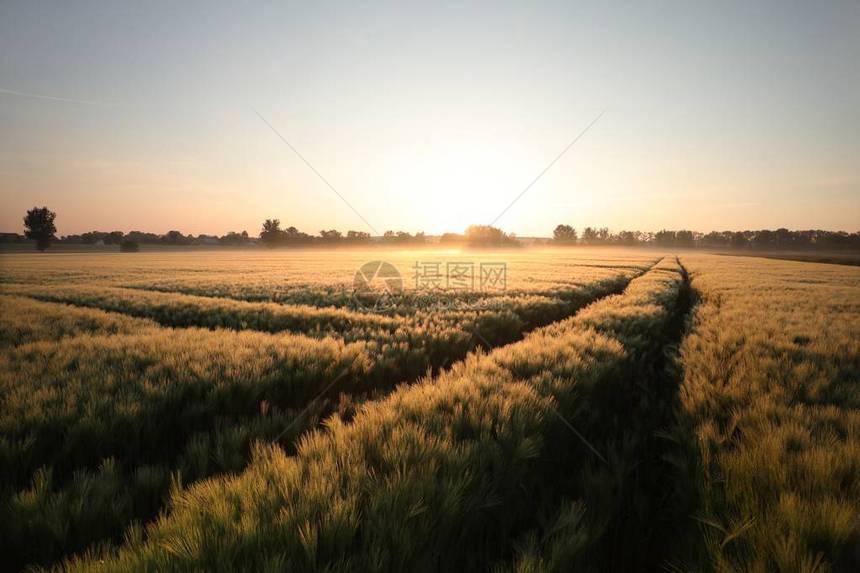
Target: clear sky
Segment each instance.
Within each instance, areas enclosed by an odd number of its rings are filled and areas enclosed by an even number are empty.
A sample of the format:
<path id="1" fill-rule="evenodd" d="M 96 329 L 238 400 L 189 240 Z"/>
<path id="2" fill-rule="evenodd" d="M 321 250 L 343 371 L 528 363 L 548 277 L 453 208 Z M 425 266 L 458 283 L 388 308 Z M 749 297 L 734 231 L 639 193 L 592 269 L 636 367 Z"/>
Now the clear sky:
<path id="1" fill-rule="evenodd" d="M 267 216 L 312 233 L 324 228 L 369 229 L 257 116 L 256 109 L 380 232 L 390 228 L 434 233 L 492 221 L 603 109 L 605 114 L 496 224 L 521 235 L 549 235 L 556 224 L 607 226 L 615 230 L 789 228 L 860 229 L 860 5 L 859 1 L 653 2 L 89 2 L 1 0 L 0 9 L 0 231 L 20 231 L 25 209 L 46 204 L 57 212 L 60 235 L 91 230 L 215 233 L 245 229 L 255 235 Z"/>

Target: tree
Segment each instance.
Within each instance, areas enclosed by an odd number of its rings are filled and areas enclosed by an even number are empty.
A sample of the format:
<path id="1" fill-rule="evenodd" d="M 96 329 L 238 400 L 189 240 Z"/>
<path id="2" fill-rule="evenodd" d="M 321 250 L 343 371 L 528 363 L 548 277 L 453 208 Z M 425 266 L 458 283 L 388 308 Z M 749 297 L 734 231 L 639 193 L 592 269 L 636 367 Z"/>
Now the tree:
<path id="1" fill-rule="evenodd" d="M 707 246 L 726 246 L 730 243 L 731 237 L 731 232 L 714 232 L 716 231 L 705 234 L 702 240 L 702 243 Z"/>
<path id="2" fill-rule="evenodd" d="M 756 232 L 752 240 L 753 246 L 757 248 L 773 248 L 776 244 L 776 234 L 774 231 L 766 230 L 761 230 Z"/>
<path id="3" fill-rule="evenodd" d="M 569 243 L 575 243 L 577 239 L 577 233 L 575 229 L 569 225 L 563 224 L 559 224 L 554 230 L 553 237 L 556 242 Z"/>
<path id="4" fill-rule="evenodd" d="M 191 243 L 192 235 L 185 237 L 180 231 L 172 230 L 162 237 L 162 242 L 171 245 L 179 245 Z"/>
<path id="5" fill-rule="evenodd" d="M 666 230 L 665 229 L 656 233 L 655 237 L 655 241 L 657 245 L 662 246 L 675 246 L 676 235 L 674 231 Z"/>
<path id="6" fill-rule="evenodd" d="M 139 231 L 131 231 L 126 235 L 125 239 L 139 243 L 155 244 L 160 242 L 160 238 L 157 234 Z"/>
<path id="7" fill-rule="evenodd" d="M 800 233 L 795 234 L 785 228 L 778 228 L 775 232 L 775 240 L 777 248 L 790 248 L 797 242 L 796 238 Z"/>
<path id="8" fill-rule="evenodd" d="M 731 234 L 730 242 L 731 248 L 743 248 L 747 246 L 749 242 L 746 236 L 743 232 L 735 232 Z"/>
<path id="9" fill-rule="evenodd" d="M 349 230 L 346 236 L 347 240 L 355 242 L 366 242 L 370 240 L 370 234 L 366 232 Z"/>
<path id="10" fill-rule="evenodd" d="M 105 245 L 122 244 L 124 236 L 123 232 L 119 231 L 114 231 L 106 234 L 103 240 Z"/>
<path id="11" fill-rule="evenodd" d="M 54 224 L 56 213 L 51 211 L 46 207 L 39 208 L 35 207 L 29 210 L 24 218 L 25 236 L 36 241 L 36 248 L 41 251 L 45 251 L 50 244 L 55 238 L 56 228 Z"/>
<path id="12" fill-rule="evenodd" d="M 590 227 L 586 227 L 583 232 L 583 236 L 582 237 L 585 242 L 589 244 L 596 242 L 597 238 L 597 231 Z"/>
<path id="13" fill-rule="evenodd" d="M 243 231 L 239 233 L 231 231 L 225 235 L 219 238 L 218 242 L 225 245 L 241 245 L 247 243 L 249 239 L 247 231 Z"/>
<path id="14" fill-rule="evenodd" d="M 280 236 L 277 240 L 288 245 L 292 244 L 293 245 L 313 243 L 315 238 L 310 235 L 299 230 L 295 226 L 290 226 L 285 230 L 280 232 Z"/>
<path id="15" fill-rule="evenodd" d="M 465 232 L 465 239 L 470 246 L 497 246 L 512 245 L 517 244 L 515 240 L 500 229 L 491 226 L 483 225 L 470 225 Z"/>
<path id="16" fill-rule="evenodd" d="M 621 230 L 616 237 L 616 241 L 621 244 L 626 245 L 637 245 L 640 241 L 640 233 L 637 231 L 625 231 Z"/>
<path id="17" fill-rule="evenodd" d="M 684 247 L 692 247 L 694 244 L 694 237 L 692 232 L 687 230 L 681 230 L 676 232 L 675 237 L 675 241 L 677 246 Z"/>
<path id="18" fill-rule="evenodd" d="M 283 232 L 280 228 L 280 221 L 277 219 L 266 219 L 264 223 L 260 234 L 260 238 L 263 243 L 270 247 L 274 246 L 281 239 Z"/>
<path id="19" fill-rule="evenodd" d="M 405 231 L 400 231 L 386 230 L 383 235 L 383 242 L 387 243 L 404 244 L 409 244 L 415 241 L 416 237 Z M 422 239 L 423 241 L 423 234 Z"/>

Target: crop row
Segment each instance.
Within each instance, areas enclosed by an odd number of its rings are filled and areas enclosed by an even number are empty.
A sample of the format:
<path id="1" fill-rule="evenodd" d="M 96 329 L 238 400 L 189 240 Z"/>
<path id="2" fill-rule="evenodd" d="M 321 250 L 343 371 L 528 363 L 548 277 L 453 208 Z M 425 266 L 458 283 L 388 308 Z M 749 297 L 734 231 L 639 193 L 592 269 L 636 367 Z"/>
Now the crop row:
<path id="1" fill-rule="evenodd" d="M 83 334 L 122 334 L 141 333 L 149 329 L 157 329 L 158 325 L 153 321 L 133 318 L 119 314 L 65 305 L 47 303 L 20 296 L 0 295 L 0 349 L 42 340 L 58 340 L 65 337 Z"/>
<path id="2" fill-rule="evenodd" d="M 398 389 L 385 399 L 364 404 L 350 422 L 334 418 L 325 427 L 302 438 L 297 456 L 288 456 L 277 446 L 259 448 L 251 465 L 242 474 L 212 479 L 173 493 L 170 511 L 148 527 L 129 530 L 125 546 L 116 554 L 94 554 L 67 564 L 71 570 L 330 570 L 485 570 L 490 563 L 517 559 L 509 551 L 511 543 L 540 529 L 543 518 L 567 504 L 584 504 L 586 517 L 578 521 L 567 566 L 601 562 L 605 541 L 625 516 L 616 493 L 632 487 L 636 437 L 648 429 L 642 401 L 652 395 L 638 386 L 643 372 L 658 370 L 666 337 L 677 318 L 684 281 L 678 267 L 667 262 L 632 282 L 624 293 L 593 304 L 574 317 L 535 332 L 522 341 L 486 354 L 476 354 L 435 378 Z"/>
<path id="3" fill-rule="evenodd" d="M 225 299 L 99 286 L 38 287 L 27 285 L 5 285 L 3 292 L 26 295 L 42 300 L 104 310 L 152 320 L 169 327 L 189 327 L 246 329 L 277 333 L 286 331 L 318 338 L 333 337 L 347 342 L 364 341 L 382 346 L 406 345 L 414 351 L 420 350 L 428 357 L 424 368 L 435 368 L 446 362 L 460 359 L 471 345 L 495 346 L 515 341 L 525 332 L 561 319 L 595 298 L 622 289 L 630 280 L 628 274 L 618 274 L 589 284 L 572 286 L 557 297 L 534 295 L 502 295 L 474 300 L 465 300 L 440 308 L 427 301 L 407 316 L 385 316 L 374 313 L 361 313 L 343 309 L 247 302 Z"/>
<path id="4" fill-rule="evenodd" d="M 375 249 L 363 250 L 280 250 L 238 251 L 231 253 L 220 251 L 166 251 L 129 254 L 113 253 L 67 254 L 44 258 L 34 254 L 23 254 L 5 258 L 0 274 L 0 283 L 18 283 L 47 285 L 82 284 L 108 286 L 153 285 L 214 289 L 259 297 L 255 301 L 271 301 L 284 291 L 299 295 L 306 289 L 328 288 L 333 292 L 351 291 L 354 274 L 369 261 L 385 260 L 399 270 L 407 290 L 416 284 L 416 275 L 425 273 L 415 265 L 426 263 L 439 263 L 441 272 L 446 274 L 449 263 L 471 265 L 475 272 L 475 286 L 480 287 L 480 264 L 503 263 L 506 268 L 506 285 L 509 290 L 529 290 L 533 288 L 551 288 L 556 284 L 565 284 L 576 274 L 585 282 L 606 277 L 604 268 L 640 270 L 655 260 L 654 253 L 607 249 L 527 249 L 498 253 L 436 249 L 414 251 Z"/>
<path id="5" fill-rule="evenodd" d="M 860 364 L 860 273 L 844 267 L 768 261 L 757 259 L 696 258 L 689 262 L 700 301 L 694 316 L 693 329 L 681 348 L 685 375 L 683 390 L 684 433 L 689 435 L 699 499 L 694 518 L 704 537 L 700 552 L 687 559 L 701 567 L 724 571 L 860 571 Z"/>
<path id="6" fill-rule="evenodd" d="M 402 351 L 394 361 L 370 352 L 365 343 L 346 344 L 334 340 L 245 332 L 160 329 L 153 333 L 104 337 L 82 335 L 56 343 L 42 342 L 22 346 L 2 357 L 0 380 L 3 407 L 0 417 L 0 468 L 8 513 L 3 521 L 8 555 L 16 556 L 19 565 L 35 561 L 44 563 L 101 537 L 114 537 L 130 517 L 150 517 L 161 505 L 173 472 L 187 481 L 226 471 L 239 471 L 244 465 L 251 439 L 273 438 L 287 429 L 286 442 L 317 422 L 324 406 L 322 400 L 304 413 L 301 409 L 332 381 L 337 381 L 331 391 L 369 392 L 375 384 L 389 383 L 393 371 L 399 371 L 411 357 Z M 114 488 L 122 493 L 114 499 L 96 494 Z M 105 499 L 104 508 L 92 500 Z M 377 349 L 392 354 L 398 349 Z"/>
<path id="7" fill-rule="evenodd" d="M 519 297 L 533 295 L 565 299 L 568 294 L 575 295 L 579 287 L 620 275 L 635 276 L 653 265 L 654 260 L 643 260 L 635 264 L 581 264 L 566 266 L 555 261 L 553 266 L 544 261 L 526 278 L 521 277 L 503 290 L 482 290 L 478 288 L 458 289 L 442 288 L 407 288 L 387 302 L 384 313 L 390 315 L 411 315 L 416 312 L 448 308 L 477 308 L 498 297 Z M 184 275 L 178 278 L 164 278 L 129 281 L 123 286 L 141 290 L 258 302 L 356 309 L 374 305 L 373 297 L 356 296 L 352 284 L 317 282 L 293 282 L 277 281 L 270 277 L 231 275 L 202 275 Z M 547 272 L 554 267 L 554 274 Z"/>
<path id="8" fill-rule="evenodd" d="M 44 562 L 87 546 L 94 540 L 114 538 L 131 519 L 150 517 L 160 508 L 173 476 L 187 483 L 214 474 L 241 470 L 246 464 L 252 440 L 277 438 L 287 445 L 334 409 L 347 414 L 355 409 L 351 401 L 380 393 L 466 355 L 477 343 L 491 344 L 521 336 L 524 319 L 506 309 L 481 313 L 474 311 L 456 313 L 458 320 L 471 319 L 483 335 L 478 339 L 443 313 L 429 314 L 427 324 L 400 329 L 377 340 L 347 343 L 340 339 L 196 329 L 143 329 L 140 334 L 113 336 L 84 335 L 53 342 L 25 344 L 0 357 L 0 469 L 8 514 L 3 520 L 10 551 L 21 563 Z M 544 300 L 532 298 L 520 307 L 525 319 L 550 320 L 598 298 L 621 290 L 628 280 L 622 277 L 580 289 L 579 295 L 545 313 Z M 106 288 L 60 290 L 57 299 L 72 300 L 68 292 L 95 297 Z M 247 303 L 213 301 L 243 308 Z M 41 302 L 47 307 L 73 308 Z M 343 394 L 339 405 L 330 399 Z M 117 296 L 109 304 L 123 305 Z M 382 322 L 391 318 L 369 317 Z"/>
<path id="9" fill-rule="evenodd" d="M 186 295 L 168 294 L 101 286 L 63 286 L 41 287 L 26 285 L 4 285 L 3 292 L 32 297 L 42 301 L 55 302 L 119 313 L 153 320 L 164 326 L 177 327 L 228 328 L 238 330 L 248 329 L 274 333 L 288 331 L 321 338 L 337 334 L 346 341 L 377 338 L 392 333 L 402 326 L 402 321 L 374 314 L 353 312 L 344 309 L 291 306 L 268 303 L 253 303 Z"/>

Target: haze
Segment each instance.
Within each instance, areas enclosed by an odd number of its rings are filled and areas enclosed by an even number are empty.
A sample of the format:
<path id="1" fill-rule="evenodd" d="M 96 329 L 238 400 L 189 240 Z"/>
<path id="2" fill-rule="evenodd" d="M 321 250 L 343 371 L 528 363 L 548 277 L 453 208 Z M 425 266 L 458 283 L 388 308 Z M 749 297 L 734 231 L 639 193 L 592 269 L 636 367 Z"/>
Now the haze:
<path id="1" fill-rule="evenodd" d="M 0 231 L 20 231 L 24 210 L 38 204 L 53 208 L 61 235 L 97 229 L 220 233 L 245 229 L 256 235 L 264 218 L 273 217 L 313 234 L 323 228 L 370 230 L 258 117 L 257 110 L 380 232 L 391 229 L 437 233 L 490 222 L 602 111 L 606 113 L 496 224 L 521 235 L 549 235 L 557 223 L 633 229 L 686 228 L 701 230 L 789 227 L 858 230 L 860 202 L 860 2 L 634 3 L 611 7 L 599 2 L 371 3 L 261 3 L 3 2 L 0 14 Z"/>

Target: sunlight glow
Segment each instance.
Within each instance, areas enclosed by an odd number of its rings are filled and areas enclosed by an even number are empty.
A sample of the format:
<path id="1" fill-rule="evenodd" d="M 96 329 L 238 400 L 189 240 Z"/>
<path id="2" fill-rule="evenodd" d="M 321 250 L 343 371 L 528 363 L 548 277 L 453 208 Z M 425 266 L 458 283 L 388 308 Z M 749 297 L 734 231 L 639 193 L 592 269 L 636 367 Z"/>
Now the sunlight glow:
<path id="1" fill-rule="evenodd" d="M 526 179 L 534 161 L 516 161 L 500 146 L 483 146 L 475 144 L 463 143 L 435 148 L 432 153 L 413 154 L 401 153 L 388 165 L 392 168 L 388 185 L 393 189 L 408 193 L 415 209 L 421 209 L 422 219 L 426 221 L 428 233 L 461 232 L 470 224 L 488 224 L 520 189 Z"/>

